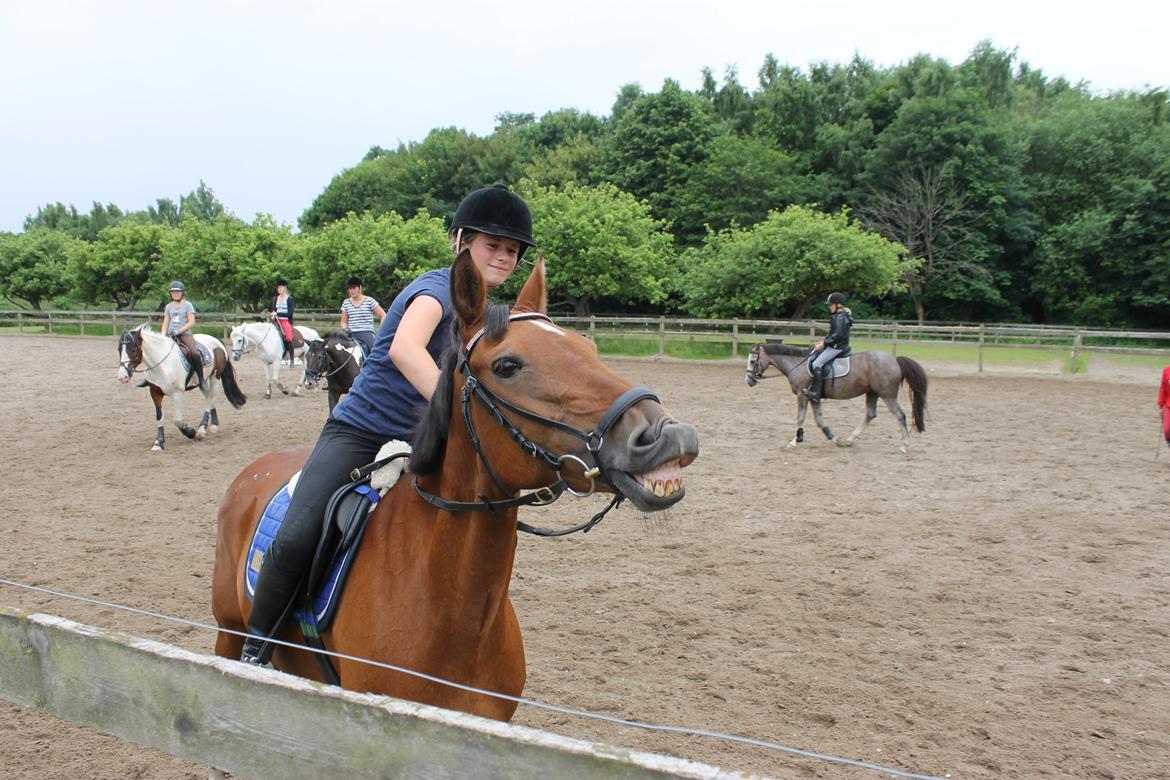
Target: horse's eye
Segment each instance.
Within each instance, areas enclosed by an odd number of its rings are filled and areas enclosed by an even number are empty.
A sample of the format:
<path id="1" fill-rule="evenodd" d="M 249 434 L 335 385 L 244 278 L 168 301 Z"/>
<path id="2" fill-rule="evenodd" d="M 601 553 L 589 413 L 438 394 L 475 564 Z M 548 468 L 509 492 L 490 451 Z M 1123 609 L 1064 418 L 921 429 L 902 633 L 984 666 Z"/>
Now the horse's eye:
<path id="1" fill-rule="evenodd" d="M 503 357 L 496 360 L 492 363 L 492 372 L 497 376 L 503 378 L 510 378 L 524 366 L 521 362 L 511 357 Z"/>

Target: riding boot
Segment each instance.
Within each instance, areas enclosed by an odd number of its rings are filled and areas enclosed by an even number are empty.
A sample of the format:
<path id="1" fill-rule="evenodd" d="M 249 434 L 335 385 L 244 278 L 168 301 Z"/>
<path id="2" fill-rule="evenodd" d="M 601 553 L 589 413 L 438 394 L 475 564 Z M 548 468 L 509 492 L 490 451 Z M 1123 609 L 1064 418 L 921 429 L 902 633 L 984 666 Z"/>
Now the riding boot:
<path id="1" fill-rule="evenodd" d="M 260 666 L 266 665 L 270 660 L 274 647 L 271 643 L 255 637 L 270 637 L 274 635 L 287 615 L 301 580 L 299 576 L 289 575 L 279 570 L 271 560 L 271 555 L 265 555 L 258 577 L 251 610 L 247 623 L 248 633 L 254 636 L 246 639 L 241 654 L 241 661 Z"/>
<path id="2" fill-rule="evenodd" d="M 810 401 L 818 402 L 822 399 L 823 387 L 826 370 L 825 366 L 812 368 L 812 382 L 810 387 L 806 388 L 805 392 Z"/>

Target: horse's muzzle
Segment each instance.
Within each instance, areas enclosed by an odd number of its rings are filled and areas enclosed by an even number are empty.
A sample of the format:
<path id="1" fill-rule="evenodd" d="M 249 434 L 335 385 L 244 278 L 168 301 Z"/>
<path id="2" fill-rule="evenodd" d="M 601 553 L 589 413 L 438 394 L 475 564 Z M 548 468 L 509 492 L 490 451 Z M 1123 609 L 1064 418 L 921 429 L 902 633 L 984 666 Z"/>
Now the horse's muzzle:
<path id="1" fill-rule="evenodd" d="M 679 502 L 685 496 L 685 489 L 682 485 L 682 469 L 695 460 L 699 452 L 699 437 L 697 429 L 663 414 L 655 420 L 637 425 L 626 434 L 622 447 L 603 447 L 601 454 L 607 480 L 638 509 L 645 512 L 660 511 Z"/>
<path id="2" fill-rule="evenodd" d="M 750 387 L 754 387 L 758 382 L 758 378 L 750 370 L 746 374 L 746 384 Z"/>

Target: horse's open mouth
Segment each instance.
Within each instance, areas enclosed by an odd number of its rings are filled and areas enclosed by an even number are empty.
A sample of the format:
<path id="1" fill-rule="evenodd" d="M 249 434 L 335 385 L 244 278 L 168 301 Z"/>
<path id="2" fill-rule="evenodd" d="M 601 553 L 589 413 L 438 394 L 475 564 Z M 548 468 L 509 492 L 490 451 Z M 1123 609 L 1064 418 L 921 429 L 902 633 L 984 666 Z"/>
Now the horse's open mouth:
<path id="1" fill-rule="evenodd" d="M 639 509 L 643 511 L 659 511 L 675 504 L 685 496 L 685 489 L 682 484 L 682 468 L 680 460 L 676 458 L 662 464 L 647 472 L 638 474 L 617 470 L 610 472 L 614 486 Z"/>

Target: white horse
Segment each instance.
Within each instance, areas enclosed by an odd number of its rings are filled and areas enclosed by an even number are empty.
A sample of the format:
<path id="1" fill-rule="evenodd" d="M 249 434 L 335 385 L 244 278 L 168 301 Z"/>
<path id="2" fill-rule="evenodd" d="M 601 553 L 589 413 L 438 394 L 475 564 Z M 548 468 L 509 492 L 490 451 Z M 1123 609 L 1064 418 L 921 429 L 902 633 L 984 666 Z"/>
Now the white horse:
<path id="1" fill-rule="evenodd" d="M 225 396 L 234 407 L 240 408 L 247 400 L 236 382 L 224 345 L 215 337 L 196 333 L 193 338 L 212 355 L 211 365 L 205 367 L 202 391 L 205 401 L 205 409 L 198 426 L 193 428 L 184 422 L 183 409 L 184 392 L 197 386 L 195 377 L 188 383 L 188 370 L 183 364 L 179 347 L 174 339 L 158 334 L 144 324 L 122 334 L 118 342 L 119 362 L 117 377 L 122 383 L 129 383 L 134 373 L 144 373 L 143 383 L 148 386 L 154 403 L 157 427 L 152 451 L 164 449 L 164 427 L 162 423 L 162 400 L 165 395 L 172 398 L 176 427 L 188 438 L 202 440 L 208 433 L 218 431 L 218 418 L 215 406 L 215 379 L 221 380 Z"/>
<path id="2" fill-rule="evenodd" d="M 254 349 L 264 366 L 267 384 L 264 398 L 269 399 L 272 395 L 272 387 L 274 382 L 281 393 L 288 395 L 289 391 L 279 380 L 281 362 L 284 354 L 284 343 L 276 325 L 270 322 L 255 322 L 234 326 L 231 331 L 232 359 L 238 361 L 244 353 Z M 319 339 L 319 333 L 312 328 L 296 325 L 296 329 L 302 336 L 304 345 L 294 350 L 294 356 L 301 358 L 301 378 L 294 383 L 293 395 L 300 395 L 300 388 L 304 379 L 304 368 L 303 357 L 311 340 Z"/>

